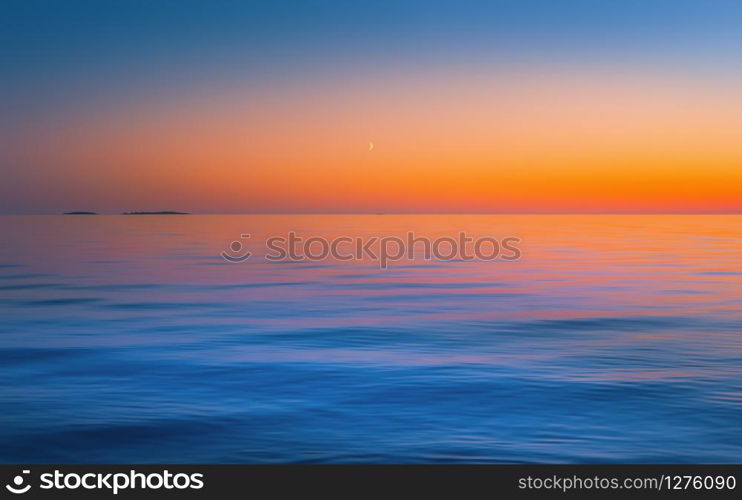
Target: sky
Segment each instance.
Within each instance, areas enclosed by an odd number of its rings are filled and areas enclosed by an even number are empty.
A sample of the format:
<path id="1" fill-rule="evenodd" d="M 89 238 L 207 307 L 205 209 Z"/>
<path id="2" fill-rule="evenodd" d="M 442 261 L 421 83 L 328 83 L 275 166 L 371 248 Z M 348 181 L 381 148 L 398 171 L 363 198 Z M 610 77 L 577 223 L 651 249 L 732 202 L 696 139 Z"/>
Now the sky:
<path id="1" fill-rule="evenodd" d="M 736 0 L 593 0 L 387 1 L 71 1 L 5 0 L 0 23 L 0 213 L 56 213 L 69 210 L 92 210 L 109 213 L 133 210 L 178 210 L 207 213 L 583 213 L 742 213 L 742 3 Z"/>

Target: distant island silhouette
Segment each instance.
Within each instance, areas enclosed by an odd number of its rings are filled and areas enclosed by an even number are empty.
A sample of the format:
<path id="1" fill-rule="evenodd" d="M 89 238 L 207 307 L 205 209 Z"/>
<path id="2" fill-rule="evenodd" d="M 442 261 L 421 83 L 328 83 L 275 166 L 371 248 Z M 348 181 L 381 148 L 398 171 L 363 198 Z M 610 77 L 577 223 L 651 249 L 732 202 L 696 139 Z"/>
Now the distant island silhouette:
<path id="1" fill-rule="evenodd" d="M 123 212 L 123 215 L 187 215 L 187 212 L 171 211 L 134 211 L 130 212 Z"/>
<path id="2" fill-rule="evenodd" d="M 69 212 L 64 212 L 65 215 L 98 215 L 98 213 L 97 212 L 89 211 L 71 211 Z"/>

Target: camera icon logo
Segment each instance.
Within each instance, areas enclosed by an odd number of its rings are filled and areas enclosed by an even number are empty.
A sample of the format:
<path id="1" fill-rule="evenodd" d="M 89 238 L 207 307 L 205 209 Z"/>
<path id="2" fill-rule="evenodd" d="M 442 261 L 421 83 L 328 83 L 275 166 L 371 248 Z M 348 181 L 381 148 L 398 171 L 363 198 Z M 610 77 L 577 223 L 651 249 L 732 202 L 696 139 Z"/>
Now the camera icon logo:
<path id="1" fill-rule="evenodd" d="M 222 258 L 229 262 L 234 263 L 244 262 L 246 260 L 251 257 L 252 253 L 247 250 L 243 250 L 243 245 L 241 241 L 237 240 L 231 242 L 229 249 L 221 252 Z M 250 234 L 245 233 L 240 235 L 242 239 L 250 238 Z"/>
<path id="2" fill-rule="evenodd" d="M 21 475 L 17 475 L 13 478 L 12 485 L 7 483 L 6 489 L 12 493 L 17 494 L 23 494 L 29 491 L 31 487 L 30 483 L 24 486 L 24 477 Z M 21 474 L 29 474 L 31 470 L 23 470 Z"/>

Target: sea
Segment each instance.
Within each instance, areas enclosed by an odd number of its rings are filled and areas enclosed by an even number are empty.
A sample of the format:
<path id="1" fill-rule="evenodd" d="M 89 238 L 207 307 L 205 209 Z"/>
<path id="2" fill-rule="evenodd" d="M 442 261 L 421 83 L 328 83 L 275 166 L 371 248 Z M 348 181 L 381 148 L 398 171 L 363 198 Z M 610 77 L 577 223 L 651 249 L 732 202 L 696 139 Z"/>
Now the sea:
<path id="1" fill-rule="evenodd" d="M 742 215 L 294 215 L 0 215 L 0 463 L 742 463 Z M 519 259 L 426 258 L 423 251 L 381 266 L 374 258 L 268 260 L 266 240 L 293 232 L 305 238 L 416 236 L 518 238 Z M 232 263 L 224 255 L 241 257 Z"/>

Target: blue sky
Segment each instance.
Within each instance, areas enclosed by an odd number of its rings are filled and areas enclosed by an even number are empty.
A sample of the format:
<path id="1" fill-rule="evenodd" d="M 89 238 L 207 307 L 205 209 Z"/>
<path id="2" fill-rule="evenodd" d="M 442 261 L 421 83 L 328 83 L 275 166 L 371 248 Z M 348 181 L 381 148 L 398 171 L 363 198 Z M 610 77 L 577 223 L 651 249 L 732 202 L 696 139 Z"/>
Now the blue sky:
<path id="1" fill-rule="evenodd" d="M 517 59 L 521 57 L 548 59 L 654 58 L 683 64 L 716 62 L 720 66 L 737 64 L 742 42 L 742 3 L 730 0 L 645 0 L 599 1 L 595 0 L 417 1 L 262 1 L 80 1 L 4 1 L 0 25 L 0 51 L 5 84 L 22 86 L 39 79 L 66 76 L 73 82 L 109 72 L 120 77 L 128 70 L 139 71 L 170 65 L 198 74 L 201 67 L 259 66 L 263 59 L 289 67 L 300 67 L 308 61 L 319 66 L 324 62 L 382 64 L 386 61 L 452 61 L 474 57 Z"/>
<path id="2" fill-rule="evenodd" d="M 186 173 L 175 154 L 152 153 L 158 160 L 136 157 L 119 166 L 121 179 L 111 180 L 111 165 L 152 137 L 132 138 L 146 127 L 154 127 L 162 144 L 181 121 L 177 114 L 192 109 L 188 124 L 199 125 L 201 111 L 223 106 L 199 134 L 214 141 L 231 131 L 240 138 L 242 128 L 274 120 L 291 126 L 314 108 L 292 147 L 301 151 L 300 141 L 334 139 L 355 122 L 362 148 L 383 129 L 389 128 L 389 142 L 419 129 L 400 125 L 402 117 L 424 130 L 423 110 L 443 107 L 453 117 L 463 102 L 472 117 L 499 98 L 488 87 L 473 93 L 480 75 L 502 75 L 516 81 L 521 70 L 531 71 L 531 84 L 552 83 L 563 92 L 546 103 L 563 105 L 524 127 L 524 134 L 534 135 L 546 118 L 559 120 L 585 109 L 577 88 L 597 89 L 589 107 L 611 107 L 615 133 L 617 142 L 632 134 L 636 124 L 658 123 L 651 132 L 661 136 L 672 112 L 689 110 L 681 125 L 694 130 L 703 115 L 709 124 L 693 137 L 710 159 L 721 141 L 729 154 L 738 152 L 727 140 L 732 131 L 733 90 L 742 73 L 742 3 L 738 0 L 557 0 L 359 1 L 87 0 L 4 0 L 0 17 L 0 152 L 0 166 L 7 186 L 0 189 L 0 210 L 56 210 L 92 193 L 108 199 L 101 184 L 122 185 L 130 172 L 156 183 L 147 164 L 168 164 L 182 179 Z M 300 167 L 296 158 L 268 167 L 259 144 L 250 151 L 235 152 L 230 161 L 277 172 L 288 179 Z M 300 107 L 258 117 L 232 110 L 246 102 L 266 102 L 265 96 Z M 301 169 L 323 168 L 342 147 L 329 146 L 325 152 L 307 157 Z M 713 182 L 721 200 L 734 198 L 724 190 L 728 163 L 718 162 L 719 178 Z M 112 142 L 119 141 L 108 157 L 91 159 L 89 146 Z M 438 80 L 439 94 L 431 90 L 429 101 L 413 99 L 428 88 L 427 74 Z M 470 133 L 490 148 L 491 122 Z M 666 148 L 681 158 L 688 140 L 668 141 Z M 524 91 L 511 104 L 528 113 L 528 93 Z M 644 134 L 637 138 L 643 153 L 657 147 Z M 479 146 L 462 141 L 460 154 L 469 154 Z M 524 135 L 524 153 L 537 148 Z M 411 88 L 412 101 L 394 100 Z M 585 141 L 575 128 L 575 148 Z M 504 142 L 507 135 L 492 136 L 492 142 Z M 97 175 L 97 189 L 91 189 L 93 172 Z M 445 132 L 453 137 L 458 132 L 453 126 Z M 242 210 L 236 201 L 225 208 Z M 396 161 L 414 162 L 402 154 Z M 416 148 L 412 135 L 406 148 Z M 710 190 L 705 200 L 718 195 Z M 406 106 L 405 116 L 396 112 Z"/>

